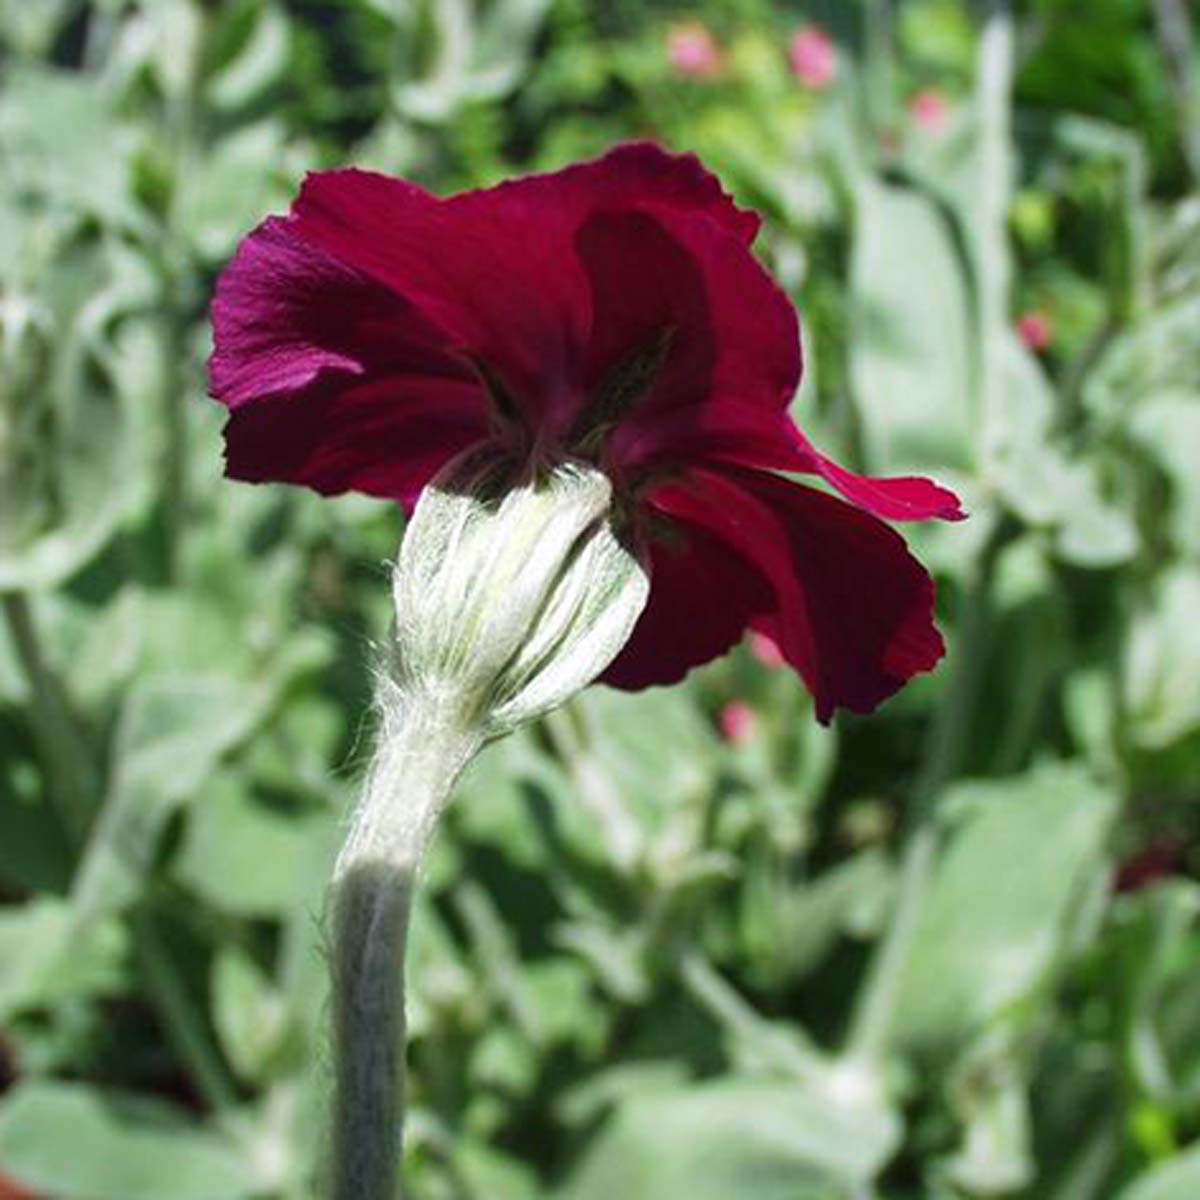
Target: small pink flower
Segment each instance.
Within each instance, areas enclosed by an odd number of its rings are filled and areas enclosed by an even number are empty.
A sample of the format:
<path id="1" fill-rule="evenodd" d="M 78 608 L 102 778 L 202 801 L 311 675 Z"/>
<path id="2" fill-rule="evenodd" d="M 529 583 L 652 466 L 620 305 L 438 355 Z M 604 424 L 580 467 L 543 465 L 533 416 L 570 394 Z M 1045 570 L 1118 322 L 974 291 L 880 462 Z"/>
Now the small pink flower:
<path id="1" fill-rule="evenodd" d="M 836 76 L 838 67 L 836 47 L 832 39 L 820 29 L 812 25 L 801 28 L 792 37 L 789 56 L 792 73 L 806 87 L 815 91 L 825 90 L 832 84 Z"/>
<path id="2" fill-rule="evenodd" d="M 1016 324 L 1017 333 L 1025 346 L 1035 353 L 1044 353 L 1049 347 L 1053 338 L 1053 325 L 1049 314 L 1042 310 L 1030 310 L 1019 317 Z"/>
<path id="3" fill-rule="evenodd" d="M 752 630 L 749 634 L 748 640 L 752 655 L 760 664 L 769 669 L 777 669 L 785 664 L 785 657 L 776 641 L 767 634 Z"/>
<path id="4" fill-rule="evenodd" d="M 686 78 L 706 80 L 714 78 L 720 73 L 722 62 L 720 47 L 707 27 L 695 20 L 671 27 L 666 38 L 666 46 L 668 61 L 676 74 Z"/>
<path id="5" fill-rule="evenodd" d="M 0 1200 L 39 1200 L 36 1195 L 8 1176 L 0 1175 Z"/>
<path id="6" fill-rule="evenodd" d="M 910 103 L 910 114 L 914 122 L 922 132 L 931 137 L 937 137 L 944 133 L 949 123 L 951 108 L 944 95 L 936 89 L 925 89 L 915 94 Z"/>
<path id="7" fill-rule="evenodd" d="M 743 701 L 733 701 L 726 704 L 720 711 L 718 722 L 722 737 L 731 744 L 737 746 L 744 745 L 753 737 L 757 729 L 758 719 L 753 709 Z"/>

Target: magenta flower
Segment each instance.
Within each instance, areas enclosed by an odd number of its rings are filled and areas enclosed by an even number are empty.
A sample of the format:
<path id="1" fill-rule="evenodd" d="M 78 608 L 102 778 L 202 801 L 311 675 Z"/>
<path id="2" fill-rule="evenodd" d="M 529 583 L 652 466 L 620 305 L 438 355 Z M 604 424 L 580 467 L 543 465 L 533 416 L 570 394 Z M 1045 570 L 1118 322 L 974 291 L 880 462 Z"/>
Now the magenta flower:
<path id="1" fill-rule="evenodd" d="M 810 90 L 819 91 L 826 90 L 835 80 L 838 66 L 836 46 L 832 39 L 818 27 L 809 25 L 801 28 L 792 36 L 789 52 L 789 59 L 792 72 L 798 81 Z"/>
<path id="2" fill-rule="evenodd" d="M 701 22 L 692 21 L 674 26 L 668 32 L 666 38 L 666 48 L 668 60 L 675 73 L 686 78 L 706 80 L 715 78 L 721 73 L 722 59 L 720 48 L 712 34 Z"/>
<path id="3" fill-rule="evenodd" d="M 932 619 L 933 582 L 884 520 L 961 517 L 955 495 L 922 478 L 870 479 L 839 468 L 811 445 L 788 416 L 802 368 L 794 308 L 749 250 L 760 220 L 735 205 L 696 159 L 637 143 L 563 171 L 440 199 L 405 181 L 353 169 L 309 175 L 288 216 L 270 218 L 246 238 L 217 285 L 211 393 L 229 408 L 226 472 L 235 479 L 302 483 L 326 494 L 357 491 L 411 505 L 438 468 L 466 448 L 488 440 L 522 462 L 586 459 L 611 477 L 630 537 L 640 544 L 651 572 L 651 597 L 627 645 L 603 677 L 623 689 L 671 682 L 731 647 L 749 627 L 772 638 L 812 691 L 820 719 L 827 721 L 838 706 L 867 713 L 944 652 Z M 814 474 L 844 498 L 794 482 L 778 472 Z"/>

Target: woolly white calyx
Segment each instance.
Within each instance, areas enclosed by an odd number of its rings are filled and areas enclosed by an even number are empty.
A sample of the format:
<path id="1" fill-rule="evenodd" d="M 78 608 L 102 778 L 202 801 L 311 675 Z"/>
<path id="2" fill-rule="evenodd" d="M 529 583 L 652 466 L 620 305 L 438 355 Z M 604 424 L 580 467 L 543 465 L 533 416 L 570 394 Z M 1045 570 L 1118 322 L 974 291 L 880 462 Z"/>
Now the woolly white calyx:
<path id="1" fill-rule="evenodd" d="M 407 703 L 435 702 L 492 739 L 564 702 L 600 675 L 624 645 L 649 596 L 649 575 L 618 529 L 610 480 L 591 465 L 572 460 L 528 472 L 514 482 L 511 463 L 490 449 L 474 449 L 456 458 L 424 489 L 404 539 L 393 581 L 396 620 L 392 680 Z"/>

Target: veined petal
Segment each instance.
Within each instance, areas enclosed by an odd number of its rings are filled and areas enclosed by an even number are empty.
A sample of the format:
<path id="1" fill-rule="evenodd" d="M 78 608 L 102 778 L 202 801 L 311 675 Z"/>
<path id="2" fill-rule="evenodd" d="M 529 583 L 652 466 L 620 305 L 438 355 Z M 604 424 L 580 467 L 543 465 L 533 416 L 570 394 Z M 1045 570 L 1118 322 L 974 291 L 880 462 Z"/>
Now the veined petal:
<path id="1" fill-rule="evenodd" d="M 761 406 L 714 397 L 707 405 L 646 414 L 640 420 L 627 422 L 612 435 L 611 455 L 614 466 L 630 474 L 644 473 L 685 463 L 735 463 L 741 466 L 818 475 L 855 506 L 885 521 L 962 521 L 966 516 L 954 492 L 916 474 L 886 478 L 854 474 L 817 450 L 786 413 Z"/>
<path id="2" fill-rule="evenodd" d="M 835 498 L 768 473 L 731 467 L 692 472 L 687 481 L 663 485 L 647 500 L 653 510 L 689 528 L 699 528 L 733 548 L 770 587 L 770 606 L 749 616 L 750 627 L 772 636 L 813 693 L 818 718 L 826 723 L 838 706 L 860 713 L 870 712 L 915 674 L 932 668 L 943 654 L 943 642 L 933 623 L 934 583 L 893 530 L 873 516 Z"/>
<path id="3" fill-rule="evenodd" d="M 766 469 L 801 472 L 810 469 L 811 460 L 797 440 L 798 433 L 787 411 L 773 407 L 715 398 L 708 404 L 650 412 L 617 428 L 611 438 L 609 453 L 614 467 L 631 476 L 690 465 L 729 463 Z"/>
<path id="4" fill-rule="evenodd" d="M 292 210 L 288 226 L 298 237 L 381 284 L 444 333 L 461 354 L 483 360 L 519 406 L 530 429 L 536 428 L 551 397 L 566 384 L 584 318 L 578 309 L 581 286 L 554 230 L 561 217 L 547 211 L 544 228 L 537 229 L 537 214 L 516 203 L 520 196 L 486 206 L 442 201 L 401 180 L 353 169 L 309 175 Z"/>
<path id="5" fill-rule="evenodd" d="M 297 239 L 282 218 L 270 218 L 244 239 L 235 257 L 219 279 L 212 306 L 214 349 L 209 365 L 211 395 L 233 409 L 264 396 L 300 391 L 322 376 L 360 377 L 408 368 L 423 374 L 472 378 L 468 365 L 452 357 L 444 335 L 402 300 L 361 273 Z"/>
<path id="6" fill-rule="evenodd" d="M 740 403 L 758 405 L 778 412 L 788 408 L 799 382 L 802 367 L 798 323 L 793 306 L 741 240 L 702 215 L 672 211 L 648 202 L 628 211 L 596 211 L 582 224 L 574 247 L 587 278 L 590 318 L 583 386 L 592 398 L 610 377 L 626 368 L 631 356 L 661 345 L 662 353 L 643 395 L 622 414 L 622 424 L 634 428 L 668 410 L 693 410 L 719 399 L 737 396 Z"/>
<path id="7" fill-rule="evenodd" d="M 623 650 L 600 678 L 610 685 L 629 690 L 678 681 L 692 668 L 723 654 L 740 639 L 752 615 L 769 610 L 772 598 L 770 587 L 738 552 L 700 526 L 678 526 L 650 543 L 650 598 Z"/>
<path id="8" fill-rule="evenodd" d="M 547 412 L 566 409 L 580 388 L 585 346 L 592 325 L 589 289 L 574 248 L 575 236 L 593 213 L 656 203 L 667 214 L 690 214 L 744 249 L 758 228 L 756 216 L 738 209 L 693 156 L 673 156 L 648 143 L 618 148 L 602 158 L 555 173 L 528 177 L 441 200 L 406 182 L 355 169 L 309 175 L 288 221 L 293 233 L 403 297 L 464 352 L 487 362 L 535 428 Z"/>
<path id="9" fill-rule="evenodd" d="M 228 473 L 236 479 L 301 483 L 327 494 L 355 490 L 411 503 L 420 487 L 454 453 L 489 434 L 489 410 L 486 393 L 471 365 L 449 349 L 444 336 L 401 298 L 359 272 L 296 238 L 284 220 L 270 219 L 247 237 L 219 281 L 213 307 L 215 349 L 210 362 L 211 393 L 232 410 L 226 431 Z"/>
<path id="10" fill-rule="evenodd" d="M 965 519 L 966 515 L 956 494 L 924 477 L 869 477 L 850 472 L 818 452 L 798 429 L 793 432 L 801 453 L 808 458 L 810 464 L 798 469 L 816 473 L 859 508 L 885 520 L 898 521 L 937 519 L 953 521 Z"/>
<path id="11" fill-rule="evenodd" d="M 560 171 L 506 182 L 493 188 L 453 198 L 453 202 L 482 202 L 510 191 L 545 190 L 551 194 L 541 198 L 542 204 L 551 201 L 576 215 L 599 209 L 616 209 L 649 203 L 671 211 L 705 216 L 746 245 L 753 243 L 762 222 L 756 213 L 739 208 L 723 189 L 717 177 L 707 170 L 694 153 L 672 154 L 651 141 L 624 143 L 595 159 L 568 167 Z"/>
<path id="12" fill-rule="evenodd" d="M 306 485 L 326 495 L 352 490 L 398 501 L 410 510 L 424 484 L 454 455 L 488 436 L 489 426 L 477 385 L 453 379 L 384 378 L 347 386 L 312 387 L 301 396 L 274 395 L 234 410 L 225 428 L 227 475 L 250 482 L 281 481 Z"/>
<path id="13" fill-rule="evenodd" d="M 729 463 L 741 466 L 818 475 L 854 505 L 882 519 L 892 521 L 937 519 L 960 520 L 966 516 L 955 493 L 923 477 L 873 477 L 855 474 L 820 453 L 796 426 L 789 414 L 752 404 L 715 398 L 708 405 L 649 414 L 616 430 L 610 452 L 615 467 L 632 475 L 689 463 L 696 465 Z"/>

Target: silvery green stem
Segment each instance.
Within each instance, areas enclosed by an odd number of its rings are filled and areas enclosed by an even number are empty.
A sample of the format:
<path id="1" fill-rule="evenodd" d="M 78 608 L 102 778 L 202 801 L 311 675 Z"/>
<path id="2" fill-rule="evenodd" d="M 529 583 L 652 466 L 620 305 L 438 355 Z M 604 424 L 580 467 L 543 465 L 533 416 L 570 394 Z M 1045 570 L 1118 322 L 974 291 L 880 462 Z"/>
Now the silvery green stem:
<path id="1" fill-rule="evenodd" d="M 461 771 L 483 744 L 558 706 L 598 676 L 624 645 L 649 595 L 649 576 L 620 530 L 609 479 L 582 461 L 534 466 L 519 472 L 504 456 L 484 446 L 454 459 L 424 491 L 405 534 L 393 579 L 395 622 L 379 696 L 382 724 L 377 750 L 332 883 L 332 967 L 335 1085 L 331 1200 L 396 1200 L 404 1099 L 404 953 L 413 892 L 424 849 Z"/>
<path id="2" fill-rule="evenodd" d="M 335 868 L 332 889 L 332 936 L 331 959 L 335 1075 L 331 1194 L 334 1200 L 395 1200 L 398 1190 L 405 1081 L 404 959 L 412 897 L 425 847 L 458 777 L 481 743 L 445 704 L 432 700 L 406 702 L 398 712 L 385 713 L 384 727 L 352 826 Z"/>

